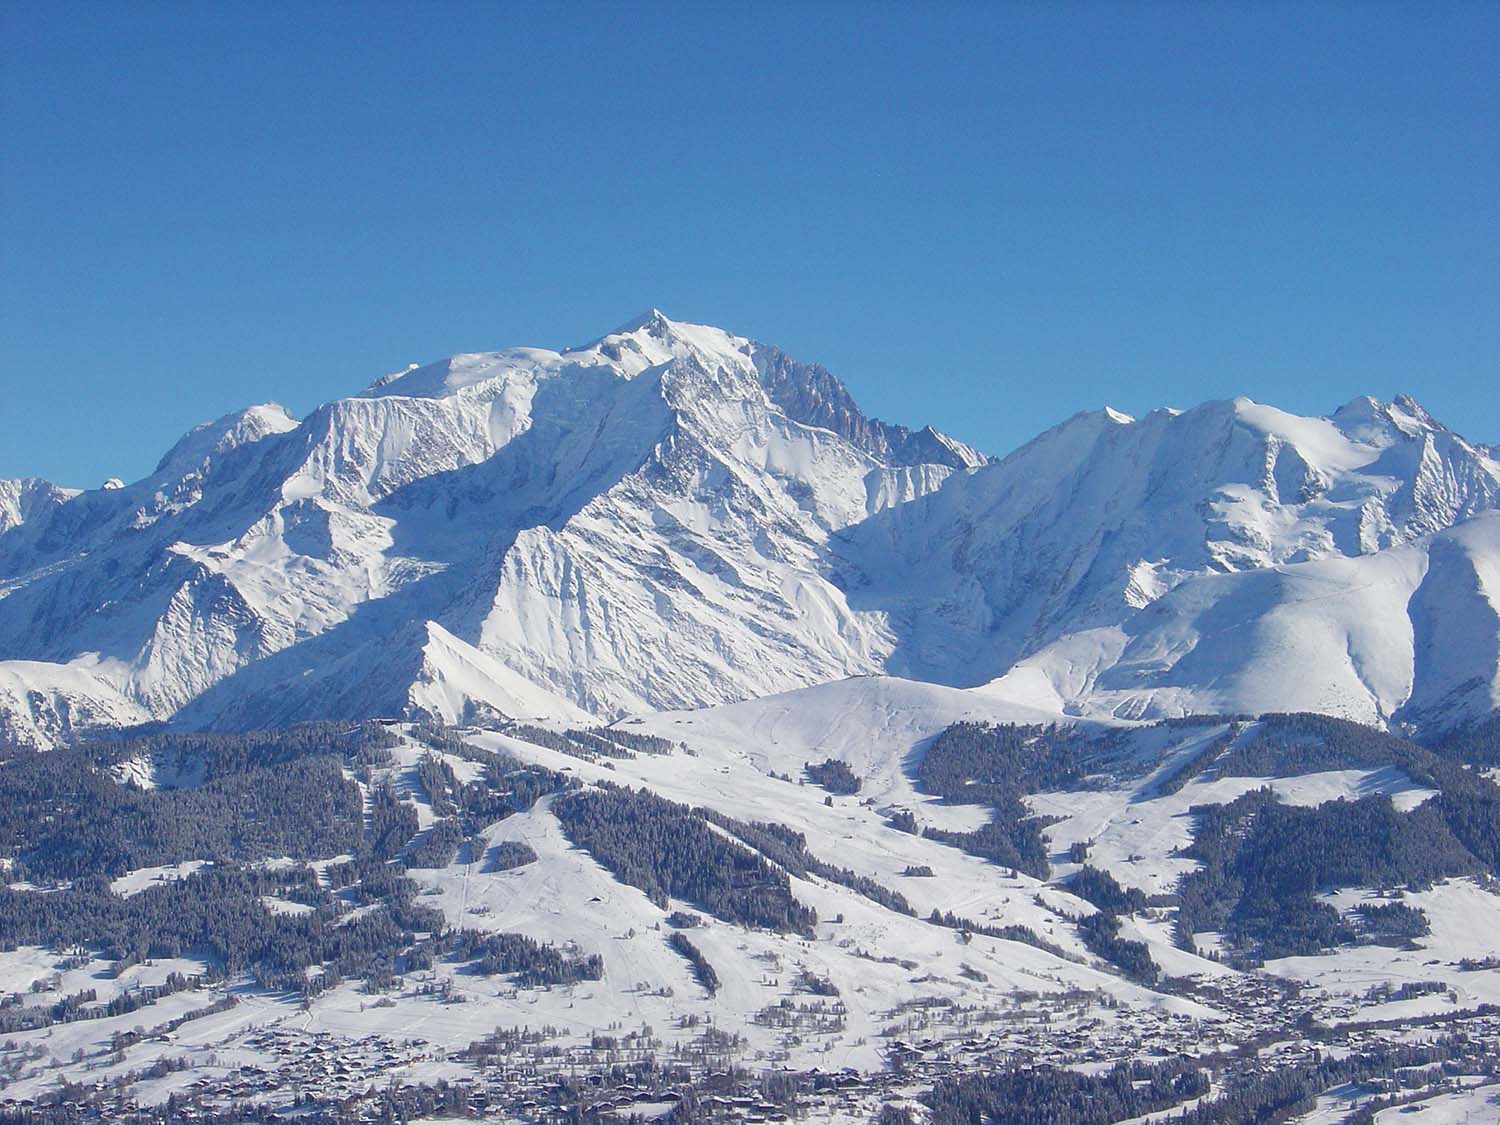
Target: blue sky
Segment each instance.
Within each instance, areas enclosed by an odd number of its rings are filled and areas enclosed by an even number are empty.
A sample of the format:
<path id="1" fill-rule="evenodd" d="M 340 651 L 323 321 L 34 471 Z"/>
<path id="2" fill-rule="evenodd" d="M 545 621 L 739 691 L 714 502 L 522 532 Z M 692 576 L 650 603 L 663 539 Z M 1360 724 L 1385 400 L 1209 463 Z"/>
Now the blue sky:
<path id="1" fill-rule="evenodd" d="M 469 349 L 582 343 L 654 304 L 675 318 L 715 323 L 829 365 L 873 414 L 915 425 L 929 422 L 1000 453 L 1077 410 L 1109 404 L 1133 412 L 1241 393 L 1303 412 L 1326 412 L 1356 394 L 1410 392 L 1465 434 L 1500 442 L 1500 6 L 1492 4 L 670 5 L 415 4 L 38 4 L 8 0 L 0 23 L 0 476 L 40 475 L 78 486 L 143 475 L 183 429 L 249 403 L 277 399 L 299 414 L 403 365 Z"/>

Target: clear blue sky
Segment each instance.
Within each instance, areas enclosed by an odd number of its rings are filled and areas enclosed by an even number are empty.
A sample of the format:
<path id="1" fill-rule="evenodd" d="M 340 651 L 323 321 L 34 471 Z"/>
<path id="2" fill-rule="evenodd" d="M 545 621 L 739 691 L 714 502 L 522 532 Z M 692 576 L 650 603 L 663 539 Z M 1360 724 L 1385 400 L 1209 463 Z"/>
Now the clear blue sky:
<path id="1" fill-rule="evenodd" d="M 72 3 L 7 0 L 0 24 L 0 476 L 43 475 L 75 486 L 143 475 L 186 427 L 253 402 L 277 399 L 299 414 L 404 364 L 471 349 L 582 343 L 655 304 L 675 318 L 715 323 L 829 365 L 872 413 L 914 425 L 929 422 L 998 453 L 1075 411 L 1108 403 L 1133 412 L 1242 393 L 1303 412 L 1326 412 L 1356 394 L 1409 391 L 1470 437 L 1500 442 L 1500 6 L 1493 3 L 947 5 Z"/>

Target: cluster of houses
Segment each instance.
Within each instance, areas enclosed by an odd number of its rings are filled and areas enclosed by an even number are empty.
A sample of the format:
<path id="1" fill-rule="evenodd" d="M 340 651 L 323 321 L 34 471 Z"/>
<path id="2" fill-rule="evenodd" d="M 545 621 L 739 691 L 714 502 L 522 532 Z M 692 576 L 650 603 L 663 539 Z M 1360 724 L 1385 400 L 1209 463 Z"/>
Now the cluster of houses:
<path id="1" fill-rule="evenodd" d="M 1237 973 L 1168 985 L 1185 1000 L 1202 1000 L 1223 1015 L 1221 1020 L 1194 1019 L 1179 1003 L 1121 1006 L 1104 992 L 1021 993 L 1010 1007 L 976 1007 L 932 995 L 888 1012 L 878 1040 L 884 1068 L 864 1074 L 855 1070 L 794 1069 L 787 1053 L 752 1050 L 744 1038 L 707 1027 L 694 1039 L 666 1043 L 648 1028 L 579 1042 L 557 1029 L 500 1034 L 468 1051 L 450 1054 L 419 1038 L 392 1033 L 350 1038 L 298 1028 L 288 1021 L 234 1035 L 217 1046 L 213 1058 L 177 1058 L 192 1069 L 154 1075 L 159 1081 L 143 1085 L 138 1076 L 76 1087 L 66 1120 L 209 1121 L 231 1108 L 262 1107 L 264 1117 L 293 1119 L 313 1108 L 336 1111 L 343 1121 L 386 1119 L 393 1091 L 444 1082 L 444 1112 L 479 1119 L 542 1123 L 577 1121 L 580 1108 L 599 1121 L 659 1117 L 688 1097 L 714 1121 L 757 1123 L 871 1115 L 883 1104 L 908 1102 L 941 1078 L 1021 1065 L 1102 1068 L 1122 1060 L 1192 1056 L 1243 1079 L 1402 1036 L 1403 1030 L 1359 1021 L 1364 998 L 1312 993 L 1293 1002 L 1297 986 L 1263 974 Z M 0 1118 L 53 1120 L 56 1096 L 8 1097 L 0 1088 Z M 830 1030 L 817 1022 L 830 1013 L 811 1003 L 776 1012 L 796 1018 L 768 1022 L 789 1037 Z M 1500 1040 L 1500 1013 L 1460 1014 L 1463 1033 Z M 1323 1026 L 1318 1035 L 1304 1034 L 1294 1018 L 1312 1011 Z M 1386 1089 L 1371 1088 L 1371 1094 L 1397 1095 L 1399 1082 Z M 1425 1030 L 1436 1036 L 1448 1028 L 1441 1024 Z M 170 1045 L 172 1034 L 154 1036 Z"/>

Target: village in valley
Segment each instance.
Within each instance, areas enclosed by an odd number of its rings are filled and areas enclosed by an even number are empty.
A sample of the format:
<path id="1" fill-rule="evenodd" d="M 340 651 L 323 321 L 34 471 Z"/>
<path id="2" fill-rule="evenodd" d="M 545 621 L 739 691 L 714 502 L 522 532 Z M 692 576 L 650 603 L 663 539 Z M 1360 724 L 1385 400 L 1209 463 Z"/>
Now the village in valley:
<path id="1" fill-rule="evenodd" d="M 11 1120 L 385 1119 L 451 1116 L 529 1122 L 592 1120 L 866 1121 L 887 1110 L 920 1114 L 935 1092 L 972 1074 L 1059 1070 L 1101 1077 L 1126 1068 L 1172 1067 L 1206 1084 L 1172 1113 L 1292 1074 L 1346 1065 L 1350 1077 L 1319 1093 L 1318 1115 L 1447 1099 L 1483 1107 L 1500 1087 L 1500 892 L 1487 876 L 1444 879 L 1399 898 L 1426 911 L 1427 937 L 1233 966 L 1215 934 L 1198 933 L 1194 952 L 1172 937 L 1176 905 L 1160 891 L 1183 869 L 1189 807 L 1211 792 L 1225 800 L 1264 783 L 1248 777 L 1165 782 L 1240 727 L 1208 724 L 1134 733 L 1107 743 L 1116 774 L 1073 796 L 1041 795 L 1037 808 L 1073 807 L 1076 820 L 1052 819 L 1053 876 L 1045 880 L 996 865 L 931 837 L 889 827 L 898 811 L 957 830 L 979 823 L 972 809 L 919 792 L 892 750 L 952 721 L 943 694 L 898 684 L 862 688 L 902 694 L 907 709 L 898 726 L 829 738 L 849 715 L 818 714 L 816 698 L 787 701 L 748 733 L 735 716 L 668 717 L 621 732 L 398 727 L 371 764 L 345 767 L 365 792 L 395 791 L 419 831 L 405 854 L 416 898 L 455 931 L 525 933 L 555 950 L 553 966 L 603 966 L 564 983 L 482 972 L 428 933 L 385 979 L 343 980 L 310 967 L 302 995 L 262 987 L 184 952 L 114 964 L 81 947 L 0 951 L 0 1118 Z M 500 754 L 585 792 L 638 783 L 666 799 L 691 796 L 718 812 L 728 833 L 771 804 L 804 841 L 805 856 L 845 863 L 792 874 L 789 888 L 818 911 L 811 929 L 786 932 L 714 918 L 688 900 L 653 901 L 570 840 L 550 795 L 463 838 L 433 867 L 414 852 Z M 1068 891 L 1075 833 L 1123 881 L 1153 892 L 1120 921 L 1160 970 L 1148 984 L 1132 979 L 1082 940 L 1075 923 L 1094 908 Z M 329 893 L 341 925 L 369 915 L 358 885 L 338 890 L 342 858 L 262 861 L 270 916 L 299 917 Z M 1295 803 L 1378 785 L 1412 808 L 1426 796 L 1397 770 L 1344 770 L 1271 780 Z M 130 872 L 111 885 L 125 900 L 213 872 L 214 863 L 195 861 Z M 861 790 L 839 796 L 796 776 L 815 748 L 848 765 Z M 1390 891 L 1373 889 L 1331 897 L 1349 915 Z M 673 948 L 678 933 L 714 976 Z M 496 870 L 497 854 L 531 859 Z"/>

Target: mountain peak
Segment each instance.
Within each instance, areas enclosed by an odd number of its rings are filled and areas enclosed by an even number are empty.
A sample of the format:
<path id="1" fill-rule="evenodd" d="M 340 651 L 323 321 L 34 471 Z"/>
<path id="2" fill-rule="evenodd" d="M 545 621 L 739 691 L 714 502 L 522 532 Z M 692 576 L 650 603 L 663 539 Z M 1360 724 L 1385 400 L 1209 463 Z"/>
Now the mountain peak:
<path id="1" fill-rule="evenodd" d="M 1423 428 L 1446 431 L 1447 427 L 1440 422 L 1408 393 L 1403 392 L 1397 394 L 1394 399 L 1392 405 L 1393 412 L 1398 411 L 1405 415 Z"/>
<path id="2" fill-rule="evenodd" d="M 299 423 L 278 403 L 268 402 L 230 413 L 214 420 L 199 424 L 182 437 L 157 464 L 152 476 L 189 472 L 201 466 L 210 459 L 243 444 L 258 441 L 267 436 L 288 432 L 297 428 Z"/>
<path id="3" fill-rule="evenodd" d="M 1398 434 L 1409 438 L 1436 431 L 1446 433 L 1447 427 L 1437 420 L 1409 394 L 1400 393 L 1388 404 L 1368 395 L 1359 396 L 1339 408 L 1332 416 L 1332 421 L 1343 432 L 1352 438 L 1374 444 L 1386 444 Z"/>
<path id="4" fill-rule="evenodd" d="M 645 329 L 650 331 L 654 335 L 665 330 L 671 326 L 672 322 L 657 308 L 653 306 L 646 311 L 618 327 L 606 335 L 611 336 L 629 335 Z"/>
<path id="5" fill-rule="evenodd" d="M 731 355 L 745 356 L 748 341 L 716 326 L 671 320 L 657 308 L 652 308 L 604 335 L 582 345 L 566 349 L 562 354 L 571 358 L 586 353 L 597 353 L 612 364 L 623 365 L 622 370 L 632 376 L 639 372 L 641 359 L 652 366 L 689 353 L 722 358 Z M 625 358 L 633 353 L 634 361 Z"/>
<path id="6" fill-rule="evenodd" d="M 0 479 L 0 536 L 46 509 L 57 506 L 77 495 L 78 490 L 63 488 L 42 478 L 31 477 L 15 479 Z"/>

